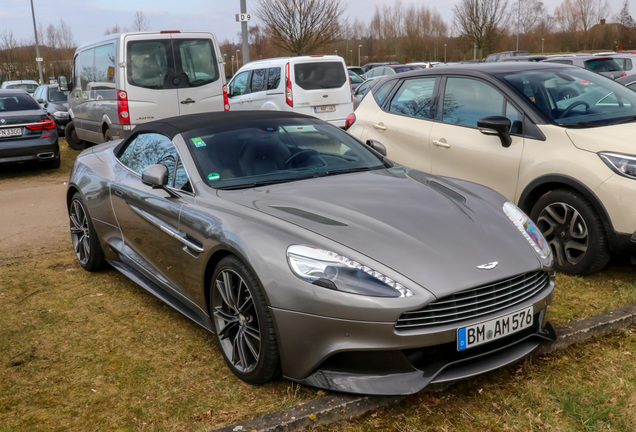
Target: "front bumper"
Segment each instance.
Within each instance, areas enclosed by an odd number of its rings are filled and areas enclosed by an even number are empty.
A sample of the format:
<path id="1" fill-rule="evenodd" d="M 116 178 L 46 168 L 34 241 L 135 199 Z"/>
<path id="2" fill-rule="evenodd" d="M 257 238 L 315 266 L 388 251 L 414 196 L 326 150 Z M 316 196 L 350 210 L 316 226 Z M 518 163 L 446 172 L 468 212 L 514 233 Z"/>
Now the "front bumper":
<path id="1" fill-rule="evenodd" d="M 307 385 L 342 392 L 381 395 L 414 394 L 430 384 L 457 380 L 480 374 L 500 367 L 522 358 L 532 352 L 543 342 L 556 339 L 556 334 L 546 319 L 546 309 L 551 300 L 554 286 L 551 282 L 551 286 L 527 301 L 513 306 L 508 310 L 457 325 L 423 331 L 401 332 L 395 330 L 395 323 L 349 321 L 294 312 L 272 309 L 278 330 L 282 370 L 286 379 Z M 534 321 L 531 327 L 477 347 L 461 351 L 457 351 L 457 328 L 482 322 L 528 306 L 533 306 Z"/>

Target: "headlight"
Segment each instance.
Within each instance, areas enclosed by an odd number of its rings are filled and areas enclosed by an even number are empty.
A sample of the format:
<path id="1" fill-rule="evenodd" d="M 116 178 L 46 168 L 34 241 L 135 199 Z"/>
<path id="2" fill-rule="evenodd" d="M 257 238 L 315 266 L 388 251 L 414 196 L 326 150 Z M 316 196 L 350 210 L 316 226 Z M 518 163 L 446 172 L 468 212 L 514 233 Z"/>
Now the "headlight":
<path id="1" fill-rule="evenodd" d="M 287 257 L 289 265 L 295 275 L 310 283 L 327 288 L 350 293 L 364 295 L 380 297 L 408 297 L 414 295 L 410 290 L 381 273 L 350 259 L 330 251 L 301 245 L 291 245 L 287 250 Z"/>
<path id="2" fill-rule="evenodd" d="M 551 250 L 543 235 L 538 228 L 526 214 L 521 211 L 518 207 L 510 202 L 506 202 L 503 206 L 503 211 L 522 234 L 541 258 L 546 259 L 550 256 Z"/>
<path id="3" fill-rule="evenodd" d="M 55 111 L 53 114 L 54 117 L 60 119 L 65 119 L 69 117 L 68 112 L 60 111 Z"/>
<path id="4" fill-rule="evenodd" d="M 604 162 L 608 165 L 608 167 L 618 174 L 632 179 L 636 179 L 636 156 L 613 153 L 603 152 L 598 154 Z"/>

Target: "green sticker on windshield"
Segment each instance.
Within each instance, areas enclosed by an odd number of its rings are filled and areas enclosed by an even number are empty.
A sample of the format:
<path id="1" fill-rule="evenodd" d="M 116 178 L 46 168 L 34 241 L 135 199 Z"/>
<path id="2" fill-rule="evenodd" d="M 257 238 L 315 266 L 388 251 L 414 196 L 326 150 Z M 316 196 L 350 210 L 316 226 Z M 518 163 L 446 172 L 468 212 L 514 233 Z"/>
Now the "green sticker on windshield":
<path id="1" fill-rule="evenodd" d="M 195 146 L 196 148 L 206 146 L 205 142 L 199 137 L 195 137 L 197 138 L 192 138 L 191 140 Z"/>
<path id="2" fill-rule="evenodd" d="M 208 175 L 208 180 L 211 181 L 215 181 L 220 179 L 221 177 L 219 173 L 212 173 Z"/>

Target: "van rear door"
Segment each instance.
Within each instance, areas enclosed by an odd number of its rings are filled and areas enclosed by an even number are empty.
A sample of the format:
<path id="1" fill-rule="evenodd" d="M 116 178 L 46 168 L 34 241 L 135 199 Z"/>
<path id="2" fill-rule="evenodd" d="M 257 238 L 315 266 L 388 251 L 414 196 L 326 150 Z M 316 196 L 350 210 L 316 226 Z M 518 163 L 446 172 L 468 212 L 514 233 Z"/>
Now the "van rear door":
<path id="1" fill-rule="evenodd" d="M 168 80 L 169 71 L 174 68 L 174 59 L 171 39 L 170 35 L 154 34 L 139 34 L 125 35 L 123 43 L 125 47 L 126 83 L 130 120 L 132 126 L 150 121 L 179 115 L 179 105 L 178 92 L 169 88 L 174 88 Z"/>
<path id="2" fill-rule="evenodd" d="M 353 110 L 352 95 L 346 66 L 341 58 L 333 56 L 311 58 L 294 61 L 292 58 L 293 82 L 292 90 L 294 111 L 314 116 L 343 127 L 346 118 Z"/>
<path id="3" fill-rule="evenodd" d="M 176 79 L 172 83 L 177 89 L 179 102 L 178 106 L 180 115 L 224 110 L 224 95 L 225 77 L 219 63 L 221 57 L 214 33 L 199 32 L 172 33 Z"/>

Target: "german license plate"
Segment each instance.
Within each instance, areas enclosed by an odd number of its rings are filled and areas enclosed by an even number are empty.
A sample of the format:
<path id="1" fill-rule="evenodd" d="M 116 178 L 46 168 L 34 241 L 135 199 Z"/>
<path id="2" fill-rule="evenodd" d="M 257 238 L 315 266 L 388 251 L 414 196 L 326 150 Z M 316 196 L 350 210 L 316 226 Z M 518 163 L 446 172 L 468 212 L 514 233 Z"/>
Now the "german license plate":
<path id="1" fill-rule="evenodd" d="M 334 112 L 337 110 L 336 109 L 335 105 L 326 105 L 322 106 L 315 106 L 314 108 L 314 112 L 317 113 L 321 113 Z"/>
<path id="2" fill-rule="evenodd" d="M 533 314 L 533 306 L 527 308 L 495 319 L 483 322 L 472 326 L 457 329 L 457 347 L 458 351 L 467 349 L 496 340 L 532 326 L 534 317 Z"/>
<path id="3" fill-rule="evenodd" d="M 6 137 L 19 136 L 23 133 L 21 128 L 3 128 L 5 129 L 0 129 L 0 137 Z"/>

